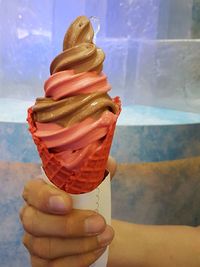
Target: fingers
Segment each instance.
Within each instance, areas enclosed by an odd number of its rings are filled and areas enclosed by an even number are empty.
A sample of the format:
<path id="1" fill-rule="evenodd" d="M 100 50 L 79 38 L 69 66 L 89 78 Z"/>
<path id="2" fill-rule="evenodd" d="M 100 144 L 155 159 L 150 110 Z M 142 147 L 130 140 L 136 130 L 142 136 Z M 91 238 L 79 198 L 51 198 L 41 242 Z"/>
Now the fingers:
<path id="1" fill-rule="evenodd" d="M 49 267 L 49 262 L 46 260 L 39 258 L 35 256 L 31 256 L 31 266 L 34 267 Z"/>
<path id="2" fill-rule="evenodd" d="M 107 168 L 110 173 L 111 178 L 114 176 L 117 168 L 117 164 L 114 158 L 110 156 L 109 156 L 107 164 Z"/>
<path id="3" fill-rule="evenodd" d="M 106 226 L 104 218 L 98 214 L 93 211 L 72 210 L 68 215 L 62 215 L 64 216 L 56 215 L 46 214 L 37 210 L 33 207 L 27 205 L 21 212 L 20 216 L 24 229 L 29 233 L 35 236 L 39 236 L 46 237 L 44 236 L 53 237 L 51 236 L 58 237 L 82 237 L 97 234 L 103 232 Z"/>
<path id="4" fill-rule="evenodd" d="M 82 254 L 74 256 L 66 257 L 58 259 L 51 261 L 44 260 L 40 258 L 33 256 L 31 257 L 31 261 L 32 267 L 64 267 L 68 266 L 73 267 L 85 267 L 90 265 L 93 263 L 105 252 L 106 248 L 104 248 L 99 250 L 90 252 L 85 254 Z"/>
<path id="5" fill-rule="evenodd" d="M 55 188 L 54 187 L 47 184 L 43 181 L 40 179 L 33 179 L 35 180 L 30 180 L 25 186 L 24 190 L 23 195 L 24 200 L 30 205 L 45 213 L 58 214 L 65 214 L 69 212 L 72 208 L 72 201 L 70 197 L 67 193 Z"/>
<path id="6" fill-rule="evenodd" d="M 95 250 L 102 249 L 106 247 L 110 244 L 114 236 L 114 232 L 111 226 L 107 226 L 104 232 L 97 236 L 88 237 L 72 239 L 54 238 L 46 238 L 34 237 L 27 233 L 24 236 L 23 243 L 30 253 L 30 254 L 47 260 L 51 260 L 64 257 L 69 256 L 88 253 Z"/>

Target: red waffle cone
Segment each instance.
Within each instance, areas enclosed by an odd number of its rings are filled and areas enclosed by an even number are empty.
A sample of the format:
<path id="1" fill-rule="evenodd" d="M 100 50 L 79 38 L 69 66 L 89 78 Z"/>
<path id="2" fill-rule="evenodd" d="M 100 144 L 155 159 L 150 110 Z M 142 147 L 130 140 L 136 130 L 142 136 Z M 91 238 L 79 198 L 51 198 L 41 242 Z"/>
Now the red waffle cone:
<path id="1" fill-rule="evenodd" d="M 102 181 L 105 174 L 106 166 L 109 155 L 114 133 L 116 125 L 116 122 L 110 126 L 107 134 L 102 144 L 99 149 L 89 156 L 83 163 L 78 170 L 69 170 L 57 159 L 55 154 L 49 152 L 46 146 L 42 140 L 34 135 L 36 128 L 32 116 L 32 108 L 29 108 L 28 112 L 28 116 L 27 120 L 29 124 L 29 130 L 36 145 L 41 159 L 43 168 L 48 178 L 54 185 L 63 190 L 69 193 L 73 194 L 77 194 L 89 192 L 96 188 Z M 117 96 L 113 101 L 120 106 L 119 114 L 121 110 L 120 101 Z"/>

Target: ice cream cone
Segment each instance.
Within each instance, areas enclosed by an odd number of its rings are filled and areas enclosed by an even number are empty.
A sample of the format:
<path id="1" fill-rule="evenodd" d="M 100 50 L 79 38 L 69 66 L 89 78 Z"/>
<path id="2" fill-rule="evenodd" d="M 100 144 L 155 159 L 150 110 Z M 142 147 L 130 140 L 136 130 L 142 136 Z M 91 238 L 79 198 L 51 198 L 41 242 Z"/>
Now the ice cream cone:
<path id="1" fill-rule="evenodd" d="M 50 153 L 42 140 L 34 135 L 36 129 L 32 115 L 33 113 L 32 108 L 29 108 L 28 112 L 28 116 L 29 130 L 37 147 L 40 157 L 42 161 L 42 165 L 46 175 L 53 184 L 59 188 L 69 193 L 73 194 L 77 194 L 86 193 L 91 191 L 97 187 L 102 181 L 105 176 L 106 165 L 109 155 L 114 133 L 116 125 L 116 122 L 110 125 L 108 132 L 101 145 L 98 149 L 85 160 L 78 170 L 70 170 L 63 166 L 61 162 L 57 159 L 56 154 Z M 113 101 L 120 106 L 120 101 L 117 96 Z M 120 114 L 120 107 L 119 112 Z"/>

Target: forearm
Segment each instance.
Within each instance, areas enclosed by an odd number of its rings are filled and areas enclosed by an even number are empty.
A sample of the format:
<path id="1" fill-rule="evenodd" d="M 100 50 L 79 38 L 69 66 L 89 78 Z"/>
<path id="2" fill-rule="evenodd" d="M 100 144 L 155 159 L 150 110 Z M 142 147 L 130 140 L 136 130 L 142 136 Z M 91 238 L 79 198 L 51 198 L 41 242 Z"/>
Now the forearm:
<path id="1" fill-rule="evenodd" d="M 196 267 L 200 267 L 200 229 L 186 226 L 152 226 L 131 224 L 129 223 L 117 221 L 113 221 L 112 224 L 115 231 L 115 237 L 110 247 L 109 260 L 108 267 L 140 267 L 138 266 L 147 267 Z"/>

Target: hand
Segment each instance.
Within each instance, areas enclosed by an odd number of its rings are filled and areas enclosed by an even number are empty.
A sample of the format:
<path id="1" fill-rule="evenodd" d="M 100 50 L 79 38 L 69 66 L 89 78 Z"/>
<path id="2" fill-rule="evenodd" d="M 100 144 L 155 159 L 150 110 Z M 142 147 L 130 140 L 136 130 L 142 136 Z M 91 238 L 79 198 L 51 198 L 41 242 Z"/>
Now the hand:
<path id="1" fill-rule="evenodd" d="M 83 266 L 89 266 L 99 258 L 103 254 L 107 247 L 111 242 L 114 236 L 114 232 L 111 226 L 106 225 L 104 218 L 93 211 L 85 211 L 73 209 L 73 204 L 71 198 L 67 193 L 48 185 L 40 179 L 36 179 L 28 182 L 25 186 L 23 194 L 23 197 L 26 202 L 20 213 L 20 217 L 25 231 L 23 242 L 31 256 L 31 262 L 33 267 L 57 267 L 68 266 L 72 267 Z M 109 158 L 107 166 L 112 178 L 116 169 L 116 162 L 111 158 Z"/>

